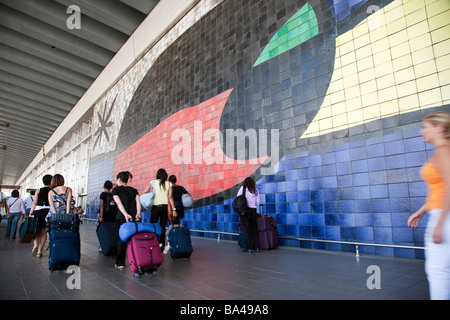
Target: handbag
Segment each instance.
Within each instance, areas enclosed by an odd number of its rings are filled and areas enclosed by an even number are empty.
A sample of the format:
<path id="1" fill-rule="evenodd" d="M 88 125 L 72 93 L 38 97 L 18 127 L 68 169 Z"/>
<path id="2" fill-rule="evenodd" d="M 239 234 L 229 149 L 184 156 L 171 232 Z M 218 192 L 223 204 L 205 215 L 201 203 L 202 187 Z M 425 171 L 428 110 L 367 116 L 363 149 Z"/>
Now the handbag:
<path id="1" fill-rule="evenodd" d="M 247 204 L 247 200 L 245 196 L 245 186 L 243 189 L 243 194 L 235 198 L 232 203 L 233 210 L 240 215 L 243 216 L 246 214 Z"/>
<path id="2" fill-rule="evenodd" d="M 184 193 L 181 198 L 183 206 L 186 208 L 189 208 L 193 206 L 193 200 L 192 196 L 188 193 Z"/>
<path id="3" fill-rule="evenodd" d="M 155 192 L 154 193 L 155 188 L 154 184 L 155 180 L 151 181 L 151 187 L 153 191 L 151 191 L 140 196 L 141 207 L 142 206 L 144 210 L 145 211 L 149 211 L 151 210 L 153 205 Z"/>

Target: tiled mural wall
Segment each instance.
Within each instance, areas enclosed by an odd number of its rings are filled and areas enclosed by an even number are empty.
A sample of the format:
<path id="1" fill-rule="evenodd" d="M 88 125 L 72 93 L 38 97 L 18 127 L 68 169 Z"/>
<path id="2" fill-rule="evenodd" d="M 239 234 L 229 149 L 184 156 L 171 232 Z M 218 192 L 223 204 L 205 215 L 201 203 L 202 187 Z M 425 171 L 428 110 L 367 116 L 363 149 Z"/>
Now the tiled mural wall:
<path id="1" fill-rule="evenodd" d="M 327 240 L 422 246 L 426 218 L 415 230 L 406 226 L 407 217 L 424 203 L 427 191 L 418 171 L 432 152 L 420 136 L 420 121 L 424 114 L 438 110 L 450 111 L 450 2 L 446 0 L 386 0 L 382 1 L 346 0 L 251 0 L 206 0 L 200 2 L 108 92 L 95 108 L 93 146 L 88 185 L 88 215 L 96 218 L 99 195 L 105 180 L 114 178 L 119 171 L 128 170 L 134 175 L 132 183 L 141 193 L 160 167 L 174 174 L 196 199 L 195 207 L 187 211 L 183 223 L 192 229 L 238 232 L 238 216 L 232 212 L 231 203 L 243 179 L 251 175 L 256 179 L 265 213 L 276 217 L 280 236 Z M 422 250 L 361 246 L 360 251 L 364 253 L 415 258 L 423 258 Z M 284 245 L 332 250 L 355 251 L 352 245 L 283 239 Z"/>

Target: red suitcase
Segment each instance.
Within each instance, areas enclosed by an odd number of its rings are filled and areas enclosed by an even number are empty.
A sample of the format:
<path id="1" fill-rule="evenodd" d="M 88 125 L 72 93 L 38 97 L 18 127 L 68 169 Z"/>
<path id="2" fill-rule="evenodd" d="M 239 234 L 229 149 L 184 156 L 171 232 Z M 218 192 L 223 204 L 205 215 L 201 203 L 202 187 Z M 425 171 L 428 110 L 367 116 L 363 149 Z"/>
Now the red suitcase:
<path id="1" fill-rule="evenodd" d="M 128 243 L 127 250 L 127 254 L 131 269 L 135 277 L 139 277 L 140 274 L 146 275 L 149 270 L 155 276 L 158 268 L 162 264 L 163 260 L 158 238 L 155 233 L 149 232 L 141 232 L 132 236 Z"/>
<path id="2" fill-rule="evenodd" d="M 265 250 L 277 248 L 279 244 L 279 239 L 276 221 L 276 219 L 269 216 L 262 216 L 257 219 L 258 237 L 260 249 Z"/>

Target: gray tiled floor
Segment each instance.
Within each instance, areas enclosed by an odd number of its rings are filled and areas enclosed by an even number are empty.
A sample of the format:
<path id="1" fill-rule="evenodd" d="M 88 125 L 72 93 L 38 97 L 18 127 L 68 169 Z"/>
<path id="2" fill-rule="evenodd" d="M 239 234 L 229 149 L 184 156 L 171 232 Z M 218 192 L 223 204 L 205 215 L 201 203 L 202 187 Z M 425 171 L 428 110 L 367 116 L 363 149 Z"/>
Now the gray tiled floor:
<path id="1" fill-rule="evenodd" d="M 299 300 L 336 299 L 341 300 L 364 299 L 428 299 L 428 286 L 422 260 L 414 260 L 373 256 L 361 256 L 358 261 L 354 254 L 318 251 L 281 247 L 275 250 L 249 254 L 242 252 L 235 242 L 197 238 L 193 238 L 194 252 L 190 260 L 181 260 L 173 261 L 169 256 L 165 256 L 163 265 L 159 269 L 157 276 L 135 278 L 128 267 L 124 270 L 114 270 L 114 259 L 104 256 L 98 252 L 94 223 L 83 223 L 81 229 L 81 289 L 68 289 L 66 283 L 70 275 L 60 271 L 51 273 L 48 269 L 48 252 L 41 259 L 30 255 L 32 244 L 24 244 L 17 240 L 8 240 L 4 238 L 6 224 L 4 220 L 0 225 L 0 299 L 31 300 L 37 299 L 46 300 L 64 299 L 83 300 L 120 300 L 210 300 Z M 368 290 L 366 283 L 369 275 L 366 268 L 371 265 L 380 266 L 381 276 L 381 289 Z"/>

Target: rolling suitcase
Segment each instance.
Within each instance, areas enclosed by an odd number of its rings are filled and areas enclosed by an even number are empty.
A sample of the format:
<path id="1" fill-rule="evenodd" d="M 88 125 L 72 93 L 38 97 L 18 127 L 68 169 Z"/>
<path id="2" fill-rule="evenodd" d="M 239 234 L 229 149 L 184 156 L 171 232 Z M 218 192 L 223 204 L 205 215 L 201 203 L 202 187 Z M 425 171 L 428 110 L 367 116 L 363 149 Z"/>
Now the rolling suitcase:
<path id="1" fill-rule="evenodd" d="M 24 219 L 24 220 L 21 224 L 19 230 L 19 236 L 21 240 L 22 243 L 29 243 L 31 242 L 36 231 L 37 223 L 37 219 L 28 217 Z"/>
<path id="2" fill-rule="evenodd" d="M 185 227 L 179 224 L 173 224 L 168 227 L 167 234 L 168 245 L 170 246 L 170 250 L 172 259 L 183 258 L 187 258 L 189 259 L 193 251 L 192 243 L 191 242 L 190 231 L 188 227 Z"/>
<path id="3" fill-rule="evenodd" d="M 112 256 L 117 255 L 117 246 L 119 237 L 118 236 L 118 227 L 116 222 L 104 222 L 99 225 L 97 231 L 97 235 L 99 242 L 103 255 L 108 256 Z"/>
<path id="4" fill-rule="evenodd" d="M 257 217 L 258 237 L 260 249 L 266 250 L 270 249 L 277 248 L 279 244 L 279 240 L 277 226 L 275 218 L 266 215 L 258 218 Z"/>
<path id="5" fill-rule="evenodd" d="M 155 276 L 158 268 L 162 264 L 163 260 L 158 238 L 154 232 L 141 232 L 133 235 L 128 243 L 127 250 L 127 254 L 131 269 L 135 277 L 139 277 L 140 274 L 146 275 L 149 270 Z"/>
<path id="6" fill-rule="evenodd" d="M 74 265 L 79 266 L 80 260 L 80 242 L 79 225 L 80 221 L 78 216 L 74 214 L 52 214 L 49 223 L 50 238 L 49 247 L 49 267 L 50 271 L 61 270 L 66 270 L 69 266 Z"/>

